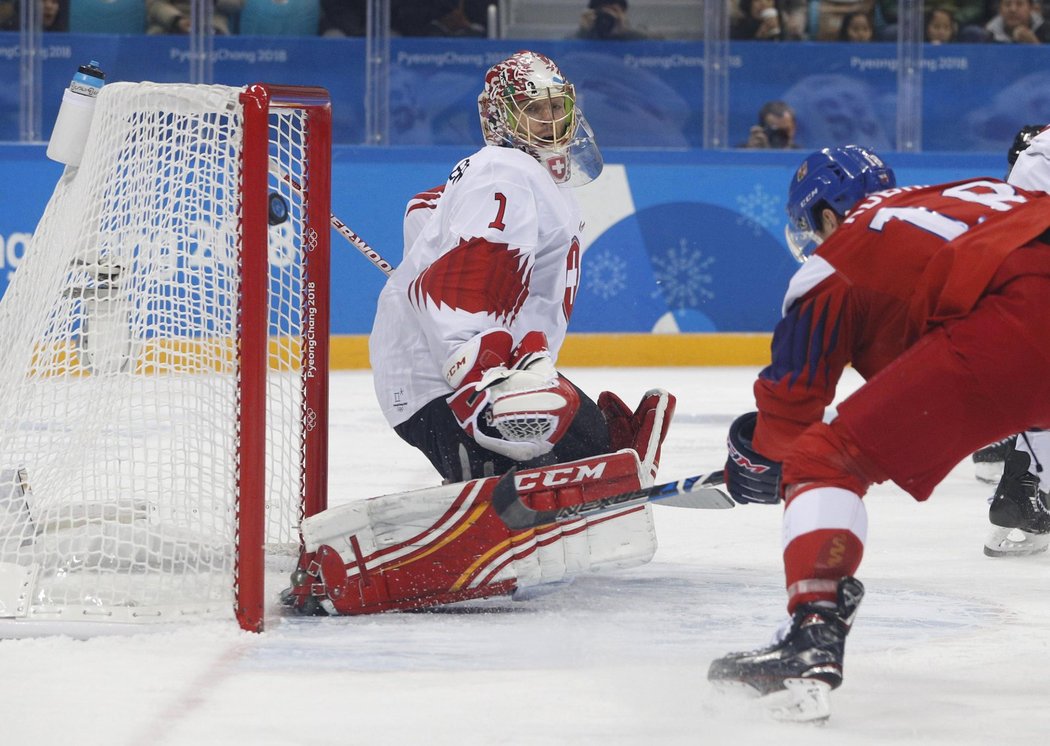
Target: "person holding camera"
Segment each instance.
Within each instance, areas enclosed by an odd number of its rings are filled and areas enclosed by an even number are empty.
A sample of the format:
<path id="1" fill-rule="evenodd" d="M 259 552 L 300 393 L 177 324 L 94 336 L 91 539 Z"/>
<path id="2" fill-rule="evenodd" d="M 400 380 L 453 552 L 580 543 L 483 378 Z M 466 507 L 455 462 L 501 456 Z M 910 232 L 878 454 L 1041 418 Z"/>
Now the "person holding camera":
<path id="1" fill-rule="evenodd" d="M 731 22 L 730 29 L 730 38 L 736 40 L 766 40 L 777 41 L 785 39 L 785 22 L 776 0 L 740 0 L 739 11 Z"/>
<path id="2" fill-rule="evenodd" d="M 786 103 L 782 101 L 770 101 L 762 106 L 758 114 L 758 123 L 750 128 L 748 140 L 739 147 L 758 149 L 793 149 L 798 147 L 794 140 L 797 126 L 794 110 Z"/>
<path id="3" fill-rule="evenodd" d="M 627 16 L 628 6 L 627 0 L 589 0 L 588 8 L 581 16 L 580 25 L 574 37 L 578 39 L 630 41 L 657 38 L 644 31 L 630 27 Z"/>

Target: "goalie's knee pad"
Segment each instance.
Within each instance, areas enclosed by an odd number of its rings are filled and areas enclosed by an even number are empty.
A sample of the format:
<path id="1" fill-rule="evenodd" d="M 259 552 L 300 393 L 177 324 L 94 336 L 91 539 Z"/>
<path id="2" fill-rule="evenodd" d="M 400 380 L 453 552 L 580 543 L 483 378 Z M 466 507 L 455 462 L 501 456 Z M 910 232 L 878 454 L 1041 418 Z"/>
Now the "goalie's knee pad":
<path id="1" fill-rule="evenodd" d="M 497 477 L 488 478 L 360 501 L 335 507 L 303 521 L 304 549 L 286 603 L 307 614 L 321 606 L 328 614 L 359 614 L 420 608 L 511 593 L 529 587 L 561 582 L 580 573 L 639 565 L 650 560 L 656 549 L 656 539 L 649 506 L 634 506 L 569 522 L 511 533 L 490 506 Z M 520 493 L 531 508 L 544 511 L 636 490 L 642 483 L 638 458 L 632 450 L 517 473 Z"/>
<path id="2" fill-rule="evenodd" d="M 664 389 L 652 389 L 645 394 L 635 411 L 631 412 L 618 396 L 608 391 L 600 393 L 597 403 L 609 426 L 612 449 L 632 448 L 637 452 L 646 478 L 646 485 L 652 484 L 655 480 L 659 465 L 661 447 L 666 435 L 675 410 L 676 398 Z"/>

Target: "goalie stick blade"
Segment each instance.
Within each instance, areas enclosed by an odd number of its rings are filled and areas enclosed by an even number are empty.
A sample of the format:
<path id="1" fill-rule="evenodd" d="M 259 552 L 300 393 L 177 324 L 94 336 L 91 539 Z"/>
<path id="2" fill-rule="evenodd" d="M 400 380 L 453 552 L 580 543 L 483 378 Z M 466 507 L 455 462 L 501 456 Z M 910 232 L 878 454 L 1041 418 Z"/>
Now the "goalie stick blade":
<path id="1" fill-rule="evenodd" d="M 699 509 L 722 509 L 735 507 L 735 502 L 714 485 L 722 484 L 722 472 L 690 477 L 673 482 L 567 506 L 553 510 L 538 511 L 528 507 L 521 499 L 515 482 L 516 470 L 512 469 L 500 478 L 493 492 L 492 503 L 494 510 L 506 526 L 512 530 L 522 530 L 577 519 L 581 517 L 633 505 L 654 502 L 672 506 Z"/>
<path id="2" fill-rule="evenodd" d="M 719 471 L 708 474 L 685 478 L 676 482 L 656 485 L 649 489 L 652 493 L 650 500 L 664 506 L 697 509 L 718 509 L 735 507 L 736 503 L 721 487 L 724 483 L 724 473 Z"/>

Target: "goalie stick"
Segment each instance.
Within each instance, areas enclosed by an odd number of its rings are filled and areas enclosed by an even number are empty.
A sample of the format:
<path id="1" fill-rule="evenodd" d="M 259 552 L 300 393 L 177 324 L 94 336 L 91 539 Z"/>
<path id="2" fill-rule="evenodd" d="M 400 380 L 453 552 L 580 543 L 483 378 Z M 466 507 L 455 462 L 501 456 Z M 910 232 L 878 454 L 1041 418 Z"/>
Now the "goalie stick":
<path id="1" fill-rule="evenodd" d="M 389 276 L 393 270 L 392 265 L 383 258 L 379 253 L 335 215 L 330 213 L 330 223 L 337 232 L 356 248 L 376 267 L 386 275 Z M 269 172 L 274 176 L 289 184 L 294 191 L 302 197 L 303 192 L 302 185 L 295 180 L 291 175 L 283 171 L 272 158 L 269 163 Z"/>
<path id="2" fill-rule="evenodd" d="M 515 482 L 516 470 L 511 468 L 498 482 L 493 492 L 492 503 L 495 512 L 509 529 L 516 531 L 572 520 L 585 516 L 628 506 L 650 502 L 658 502 L 668 506 L 702 509 L 722 509 L 735 507 L 735 502 L 716 486 L 723 484 L 723 471 L 684 478 L 680 480 L 551 510 L 533 510 L 522 501 Z"/>

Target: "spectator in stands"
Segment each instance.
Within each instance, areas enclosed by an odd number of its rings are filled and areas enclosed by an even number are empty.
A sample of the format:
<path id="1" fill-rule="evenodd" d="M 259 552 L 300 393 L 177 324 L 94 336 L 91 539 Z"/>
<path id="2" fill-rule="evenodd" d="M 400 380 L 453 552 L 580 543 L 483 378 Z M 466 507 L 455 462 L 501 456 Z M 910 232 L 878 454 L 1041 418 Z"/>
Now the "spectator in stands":
<path id="1" fill-rule="evenodd" d="M 485 26 L 471 19 L 466 13 L 464 0 L 392 0 L 391 9 L 391 26 L 393 31 L 403 36 L 420 37 L 486 37 Z"/>
<path id="2" fill-rule="evenodd" d="M 760 109 L 758 115 L 758 124 L 751 127 L 748 139 L 741 147 L 753 149 L 793 149 L 798 147 L 794 140 L 797 127 L 795 113 L 791 106 L 780 100 L 765 103 Z"/>
<path id="3" fill-rule="evenodd" d="M 840 41 L 861 42 L 871 42 L 874 34 L 874 23 L 871 13 L 856 11 L 843 16 L 838 37 Z"/>
<path id="4" fill-rule="evenodd" d="M 63 32 L 68 31 L 68 21 L 69 15 L 68 4 L 69 0 L 39 0 L 42 30 L 46 32 Z M 19 0 L 0 0 L 0 31 L 18 31 L 21 26 L 21 21 Z"/>
<path id="5" fill-rule="evenodd" d="M 160 34 L 189 34 L 191 21 L 190 0 L 145 0 L 147 9 L 147 33 L 155 35 Z M 243 0 L 215 0 L 212 24 L 215 34 L 226 35 L 230 34 L 229 15 L 241 12 Z"/>
<path id="6" fill-rule="evenodd" d="M 490 5 L 498 5 L 498 0 L 463 0 L 462 5 L 463 11 L 469 20 L 474 24 L 488 31 L 488 9 Z"/>
<path id="7" fill-rule="evenodd" d="M 1041 14 L 1034 6 L 1034 0 L 999 0 L 998 7 L 999 12 L 985 27 L 991 36 L 991 41 L 1001 43 L 1014 43 L 1037 44 L 1046 42 L 1050 37 L 1050 31 Z"/>
<path id="8" fill-rule="evenodd" d="M 955 32 L 951 41 L 971 43 L 979 43 L 987 41 L 989 36 L 984 26 L 990 16 L 986 11 L 986 0 L 945 0 L 927 5 L 927 29 L 931 10 L 942 9 L 955 19 Z M 877 0 L 874 15 L 876 38 L 883 41 L 895 41 L 897 37 L 898 6 L 899 0 Z M 931 40 L 927 32 L 927 42 Z"/>
<path id="9" fill-rule="evenodd" d="M 735 21 L 730 24 L 730 38 L 740 40 L 770 40 L 779 41 L 785 38 L 785 25 L 784 18 L 775 0 L 739 0 L 740 13 Z"/>
<path id="10" fill-rule="evenodd" d="M 812 0 L 816 8 L 816 26 L 810 29 L 809 35 L 811 39 L 822 41 L 838 41 L 843 19 L 847 15 L 855 13 L 873 14 L 875 0 Z"/>
<path id="11" fill-rule="evenodd" d="M 801 40 L 807 38 L 806 28 L 808 20 L 808 12 L 809 0 L 779 0 L 776 4 L 780 11 L 783 24 L 784 36 L 785 40 Z"/>
<path id="12" fill-rule="evenodd" d="M 960 29 L 960 40 L 964 30 L 969 27 L 973 27 L 983 29 L 988 20 L 993 16 L 992 10 L 995 6 L 995 0 L 944 0 L 947 5 L 953 8 L 955 17 Z"/>
<path id="13" fill-rule="evenodd" d="M 57 32 L 63 32 L 68 31 L 69 15 L 68 0 L 41 0 L 41 7 L 42 29 L 46 32 L 52 31 Z"/>
<path id="14" fill-rule="evenodd" d="M 959 25 L 954 14 L 954 9 L 950 6 L 935 6 L 927 10 L 925 17 L 925 41 L 935 45 L 952 43 L 957 40 Z"/>
<path id="15" fill-rule="evenodd" d="M 632 28 L 628 18 L 628 0 L 589 0 L 588 7 L 582 14 L 580 24 L 573 38 L 579 39 L 629 41 L 656 38 L 643 30 Z"/>
<path id="16" fill-rule="evenodd" d="M 320 35 L 328 37 L 343 37 L 364 36 L 366 32 L 366 12 L 367 0 L 321 0 L 321 14 Z"/>

